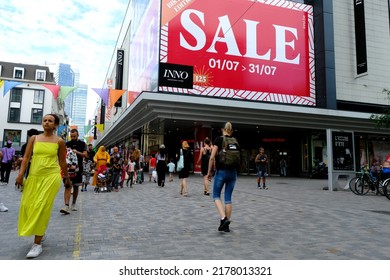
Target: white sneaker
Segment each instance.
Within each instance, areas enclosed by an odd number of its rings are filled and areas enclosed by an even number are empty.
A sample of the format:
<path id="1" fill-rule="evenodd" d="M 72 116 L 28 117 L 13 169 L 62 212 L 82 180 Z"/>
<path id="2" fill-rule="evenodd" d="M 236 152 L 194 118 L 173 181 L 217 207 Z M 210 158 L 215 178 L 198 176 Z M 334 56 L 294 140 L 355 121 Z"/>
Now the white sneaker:
<path id="1" fill-rule="evenodd" d="M 66 215 L 70 214 L 69 206 L 66 206 L 60 210 L 60 213 L 62 213 Z"/>
<path id="2" fill-rule="evenodd" d="M 8 210 L 7 206 L 6 208 L 3 203 L 0 203 L 0 212 L 7 212 Z"/>
<path id="3" fill-rule="evenodd" d="M 77 211 L 76 205 L 74 204 L 72 204 L 70 208 L 71 211 Z"/>
<path id="4" fill-rule="evenodd" d="M 42 252 L 42 245 L 40 244 L 33 244 L 32 248 L 30 250 L 26 256 L 26 258 L 28 258 L 29 259 L 38 257 Z"/>

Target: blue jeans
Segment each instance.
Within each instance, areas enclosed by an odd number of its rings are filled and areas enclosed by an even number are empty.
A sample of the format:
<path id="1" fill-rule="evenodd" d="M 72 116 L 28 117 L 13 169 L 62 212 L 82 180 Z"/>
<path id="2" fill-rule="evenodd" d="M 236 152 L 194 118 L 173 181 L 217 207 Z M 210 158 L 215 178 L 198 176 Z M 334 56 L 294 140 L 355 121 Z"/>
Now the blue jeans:
<path id="1" fill-rule="evenodd" d="M 237 179 L 237 170 L 235 169 L 224 169 L 220 170 L 217 170 L 217 171 L 214 178 L 213 193 L 213 197 L 214 201 L 216 200 L 220 200 L 221 198 L 221 193 L 224 185 L 225 185 L 224 200 L 226 205 L 227 204 L 231 204 L 232 202 L 232 195 L 235 185 L 235 183 Z"/>

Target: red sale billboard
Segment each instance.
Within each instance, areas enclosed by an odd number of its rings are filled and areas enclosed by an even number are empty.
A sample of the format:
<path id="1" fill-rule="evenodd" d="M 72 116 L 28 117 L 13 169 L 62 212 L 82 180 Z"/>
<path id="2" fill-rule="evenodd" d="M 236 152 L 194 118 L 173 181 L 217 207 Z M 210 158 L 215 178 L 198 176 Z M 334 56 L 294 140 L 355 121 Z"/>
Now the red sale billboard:
<path id="1" fill-rule="evenodd" d="M 314 40 L 313 35 L 313 8 L 308 5 L 280 0 L 172 0 L 163 0 L 160 53 L 160 77 L 159 90 L 211 96 L 315 106 Z M 188 87 L 185 79 L 191 74 L 192 86 Z M 193 71 L 186 71 L 190 65 Z M 173 69 L 176 64 L 178 69 Z"/>

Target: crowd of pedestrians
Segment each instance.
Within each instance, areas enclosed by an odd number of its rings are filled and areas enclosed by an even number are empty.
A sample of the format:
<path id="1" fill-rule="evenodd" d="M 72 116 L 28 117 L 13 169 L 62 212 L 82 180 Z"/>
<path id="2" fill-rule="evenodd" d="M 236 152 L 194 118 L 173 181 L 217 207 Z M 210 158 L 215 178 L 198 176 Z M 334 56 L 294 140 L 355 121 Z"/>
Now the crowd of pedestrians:
<path id="1" fill-rule="evenodd" d="M 237 177 L 238 164 L 231 164 L 226 161 L 230 154 L 225 151 L 230 149 L 226 143 L 229 139 L 229 146 L 236 145 L 235 149 L 239 150 L 238 143 L 231 142 L 233 130 L 231 123 L 227 122 L 221 130 L 221 136 L 215 138 L 213 144 L 207 136 L 202 142 L 196 163 L 189 144 L 186 140 L 181 141 L 181 148 L 176 151 L 176 156 L 171 159 L 164 144 L 160 144 L 158 151 L 147 156 L 143 155 L 139 149 L 135 148 L 131 151 L 120 151 L 116 145 L 107 151 L 105 146 L 99 146 L 96 153 L 91 144 L 87 145 L 79 139 L 79 134 L 76 128 L 70 131 L 70 141 L 66 142 L 54 133 L 60 121 L 56 115 L 51 114 L 44 116 L 42 124 L 44 132 L 40 134 L 30 131 L 28 143 L 24 146 L 20 169 L 15 183 L 22 188 L 22 194 L 18 225 L 18 235 L 23 236 L 34 236 L 33 246 L 25 257 L 34 258 L 40 255 L 42 251 L 42 244 L 49 221 L 55 197 L 62 184 L 64 188 L 64 206 L 59 210 L 63 215 L 68 215 L 77 210 L 76 204 L 80 186 L 82 192 L 93 191 L 97 194 L 108 192 L 118 192 L 124 188 L 134 188 L 134 185 L 144 183 L 144 171 L 148 176 L 149 182 L 161 188 L 165 187 L 167 182 L 166 173 L 169 182 L 173 182 L 176 173 L 179 180 L 177 184 L 180 194 L 184 197 L 189 196 L 189 187 L 186 180 L 192 172 L 194 163 L 200 164 L 203 184 L 203 194 L 207 196 L 212 195 L 220 220 L 217 231 L 230 232 L 230 221 L 232 213 L 232 195 Z M 8 184 L 10 170 L 9 165 L 9 160 L 15 152 L 12 147 L 12 142 L 8 142 L 6 146 L 0 152 L 2 162 L 1 171 L 1 184 Z M 260 148 L 256 161 L 259 167 L 258 180 L 258 187 L 262 182 L 265 189 L 266 163 L 267 159 L 264 153 L 264 149 Z M 5 212 L 9 209 L 0 200 L 0 212 Z M 214 181 L 210 192 L 210 183 Z M 42 200 L 44 203 L 35 203 Z"/>

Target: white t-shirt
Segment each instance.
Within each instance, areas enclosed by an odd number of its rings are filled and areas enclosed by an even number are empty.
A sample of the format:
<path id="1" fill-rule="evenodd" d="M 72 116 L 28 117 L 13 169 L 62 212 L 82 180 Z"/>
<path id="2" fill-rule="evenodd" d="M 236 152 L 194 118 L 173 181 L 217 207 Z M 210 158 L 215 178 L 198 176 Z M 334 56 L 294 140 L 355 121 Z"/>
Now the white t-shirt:
<path id="1" fill-rule="evenodd" d="M 134 172 L 135 162 L 131 162 L 127 164 L 129 165 L 128 166 L 127 171 L 130 172 Z"/>

